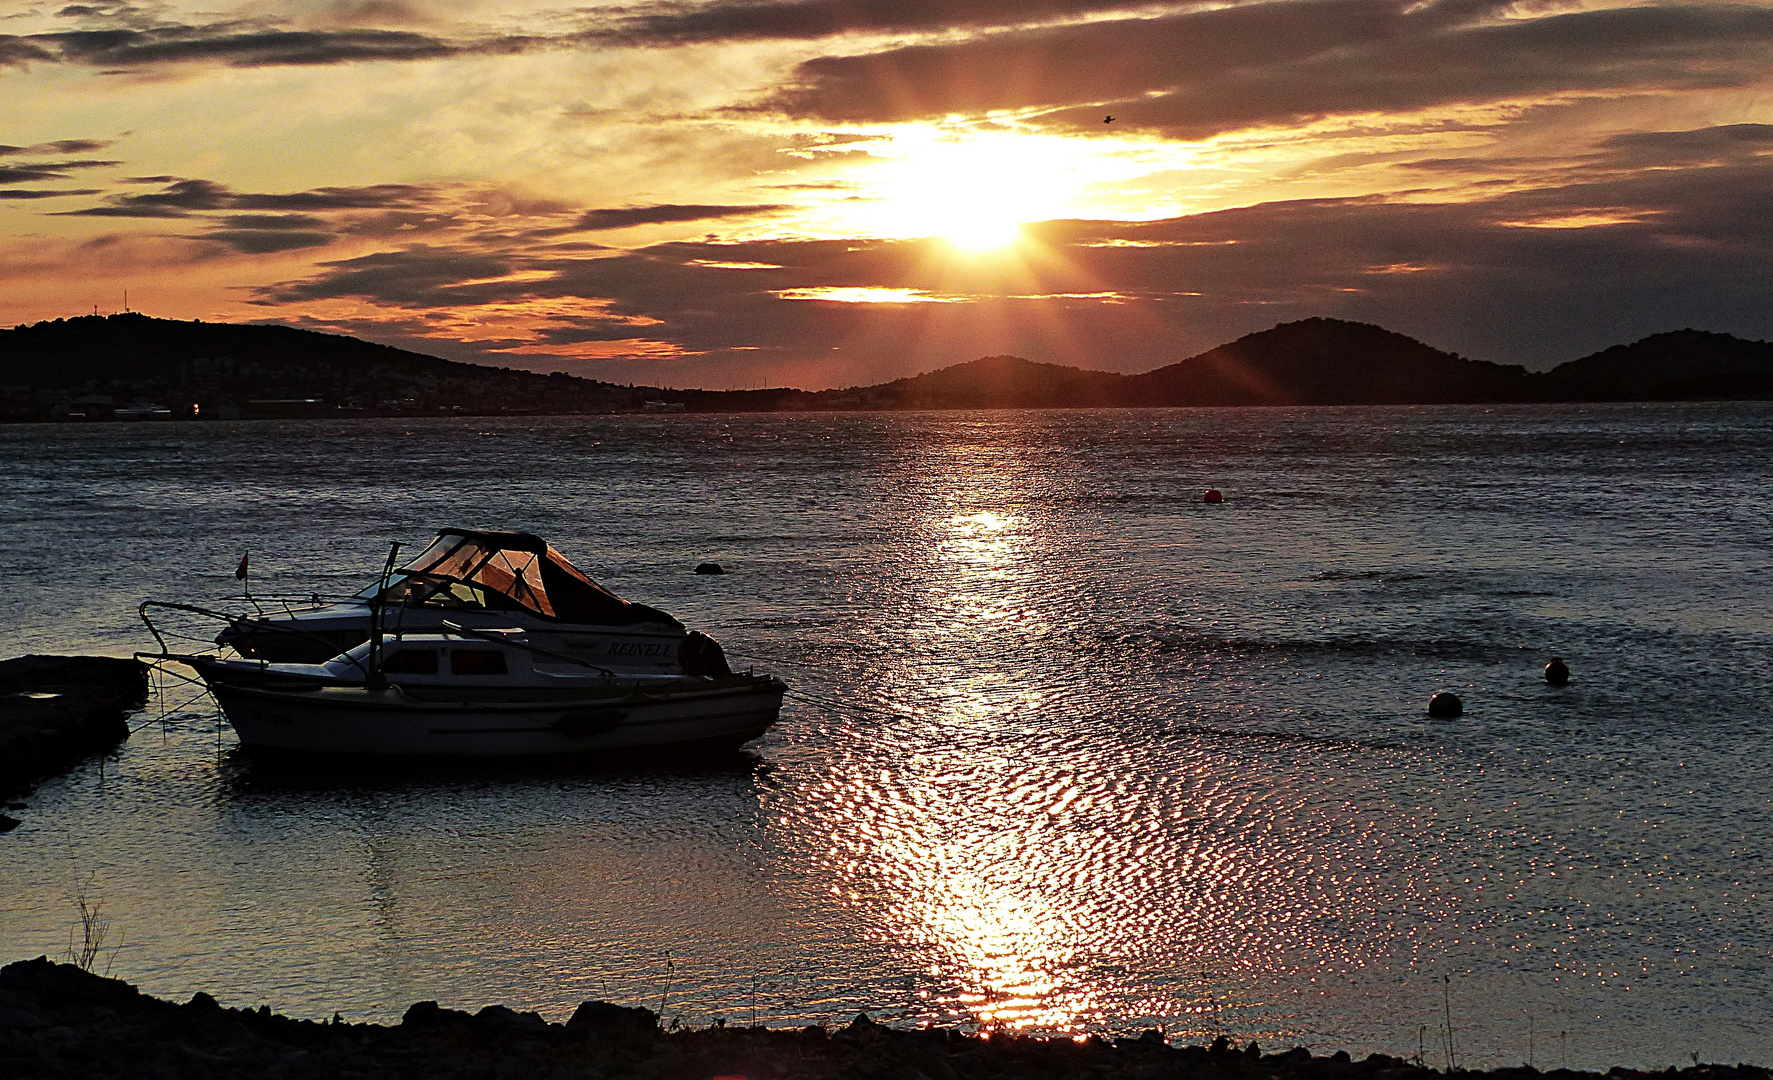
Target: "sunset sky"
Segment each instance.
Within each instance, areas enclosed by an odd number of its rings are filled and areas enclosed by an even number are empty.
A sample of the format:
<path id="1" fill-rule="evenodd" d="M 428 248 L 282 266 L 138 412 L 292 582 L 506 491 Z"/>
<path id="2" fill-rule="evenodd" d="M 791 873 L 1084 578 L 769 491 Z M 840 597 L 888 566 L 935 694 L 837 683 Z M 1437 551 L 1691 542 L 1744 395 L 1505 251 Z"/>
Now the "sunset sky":
<path id="1" fill-rule="evenodd" d="M 455 359 L 673 386 L 865 384 L 996 353 L 1119 371 L 1144 371 L 1277 322 L 1318 315 L 1371 321 L 1475 358 L 1544 368 L 1608 345 L 1683 326 L 1773 338 L 1773 4 L 1343 0 L 1137 4 L 1100 0 L 730 0 L 561 6 L 523 0 L 310 0 L 0 5 L 0 324 L 122 309 L 173 318 L 278 322 L 360 336 Z"/>

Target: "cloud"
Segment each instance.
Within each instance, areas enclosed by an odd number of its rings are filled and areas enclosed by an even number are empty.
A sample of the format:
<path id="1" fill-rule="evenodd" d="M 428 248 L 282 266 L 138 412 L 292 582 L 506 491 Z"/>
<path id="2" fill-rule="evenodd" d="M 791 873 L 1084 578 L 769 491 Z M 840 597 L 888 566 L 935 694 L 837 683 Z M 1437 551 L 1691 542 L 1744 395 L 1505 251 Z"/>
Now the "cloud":
<path id="1" fill-rule="evenodd" d="M 582 231 L 596 231 L 625 228 L 645 224 L 686 222 L 748 216 L 793 209 L 785 204 L 720 205 L 699 205 L 665 204 L 661 205 L 621 208 L 595 209 L 584 212 L 578 220 L 577 228 Z"/>
<path id="2" fill-rule="evenodd" d="M 122 195 L 108 197 L 107 205 L 61 212 L 63 216 L 166 218 L 184 217 L 193 211 L 222 209 L 231 205 L 232 194 L 223 184 L 201 179 L 182 179 L 171 182 L 164 191 L 139 195 Z"/>
<path id="3" fill-rule="evenodd" d="M 1661 168 L 1723 162 L 1761 155 L 1773 155 L 1773 125 L 1742 123 L 1685 131 L 1658 131 L 1621 134 L 1606 139 L 1600 144 L 1618 166 L 1633 168 Z"/>
<path id="4" fill-rule="evenodd" d="M 236 31 L 229 27 L 173 26 L 144 31 L 132 30 L 68 31 L 37 35 L 34 40 L 54 48 L 62 61 L 115 69 L 210 60 L 236 67 L 315 65 L 381 60 L 407 61 L 436 59 L 473 52 L 518 51 L 523 43 L 452 43 L 427 35 L 404 31 L 380 30 L 309 31 L 261 30 Z"/>
<path id="5" fill-rule="evenodd" d="M 457 249 L 417 246 L 396 252 L 384 252 L 356 258 L 321 263 L 322 273 L 307 281 L 255 289 L 256 300 L 261 303 L 293 303 L 341 297 L 374 297 L 377 302 L 391 306 L 417 308 L 479 303 L 520 293 L 522 288 L 475 287 L 470 283 L 505 279 L 517 266 L 510 258 Z"/>
<path id="6" fill-rule="evenodd" d="M 809 40 L 849 34 L 897 34 L 1039 24 L 1110 12 L 1151 7 L 1121 0 L 855 0 L 790 0 L 783 2 L 672 3 L 635 8 L 619 14 L 612 24 L 592 32 L 592 36 L 629 43 L 654 45 L 737 40 Z"/>
<path id="7" fill-rule="evenodd" d="M 59 190 L 37 189 L 0 189 L 0 200 L 33 200 L 69 196 L 85 196 L 99 193 L 99 189 L 73 189 Z"/>
<path id="8" fill-rule="evenodd" d="M 112 145 L 112 141 L 103 141 L 84 139 L 68 139 L 37 144 L 26 147 L 0 145 L 0 156 L 60 154 L 82 153 L 100 150 Z M 88 164 L 118 164 L 117 162 L 85 163 Z"/>
<path id="9" fill-rule="evenodd" d="M 1471 10 L 1443 5 L 1412 9 L 1388 0 L 1288 0 L 1133 19 L 1103 21 L 808 60 L 769 105 L 799 117 L 834 123 L 898 121 L 1009 110 L 1047 110 L 1046 124 L 1100 126 L 1099 109 L 1110 106 L 1123 129 L 1190 138 L 1257 125 L 1298 122 L 1332 114 L 1392 111 L 1560 94 L 1746 86 L 1766 78 L 1765 56 L 1773 41 L 1773 8 L 1741 5 L 1630 7 L 1473 23 Z"/>
<path id="10" fill-rule="evenodd" d="M 245 254 L 265 254 L 323 246 L 332 243 L 334 238 L 330 233 L 307 231 L 286 231 L 282 229 L 221 229 L 191 237 L 191 239 L 219 241 L 237 252 Z"/>
<path id="11" fill-rule="evenodd" d="M 24 66 L 32 62 L 53 62 L 59 58 L 50 51 L 26 38 L 15 35 L 0 35 L 0 67 L 13 67 Z"/>
<path id="12" fill-rule="evenodd" d="M 232 210 L 289 211 L 314 211 L 364 209 L 380 210 L 424 206 L 434 202 L 445 186 L 385 184 L 356 187 L 325 187 L 303 192 L 276 194 L 235 192 L 224 184 L 208 180 L 161 176 L 128 178 L 127 182 L 164 184 L 162 191 L 136 195 L 112 195 L 100 206 L 61 212 L 62 216 L 141 218 L 180 218 L 198 212 Z M 256 229 L 285 227 L 261 224 L 249 226 Z M 258 218 L 258 222 L 288 219 Z M 4 166 L 0 166 L 0 180 L 4 180 Z"/>
<path id="13" fill-rule="evenodd" d="M 77 160 L 14 165 L 0 165 L 0 183 L 18 183 L 67 178 L 72 170 L 107 167 L 121 164 L 115 161 Z"/>

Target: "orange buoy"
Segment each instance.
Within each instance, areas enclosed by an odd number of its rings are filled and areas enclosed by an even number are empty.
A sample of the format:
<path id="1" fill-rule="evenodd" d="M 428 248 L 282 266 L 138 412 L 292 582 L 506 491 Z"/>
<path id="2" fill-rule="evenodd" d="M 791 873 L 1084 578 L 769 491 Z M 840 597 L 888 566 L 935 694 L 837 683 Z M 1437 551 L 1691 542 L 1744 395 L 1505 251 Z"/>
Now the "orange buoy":
<path id="1" fill-rule="evenodd" d="M 1224 498 L 1222 492 L 1217 489 L 1208 488 L 1204 493 L 1203 500 L 1206 503 L 1222 503 Z"/>

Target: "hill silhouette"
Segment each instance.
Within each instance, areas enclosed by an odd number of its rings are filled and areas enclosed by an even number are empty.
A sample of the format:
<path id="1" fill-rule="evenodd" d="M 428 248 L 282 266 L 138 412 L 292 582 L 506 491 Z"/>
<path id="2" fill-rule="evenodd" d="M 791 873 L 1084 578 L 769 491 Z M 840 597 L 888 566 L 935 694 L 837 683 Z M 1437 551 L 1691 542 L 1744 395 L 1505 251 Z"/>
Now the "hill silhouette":
<path id="1" fill-rule="evenodd" d="M 212 414 L 225 409 L 265 412 L 300 412 L 305 402 L 331 409 L 398 411 L 541 411 L 610 411 L 639 401 L 629 389 L 583 379 L 455 362 L 344 336 L 274 325 L 185 322 L 125 313 L 106 316 L 87 316 L 0 330 L 0 386 L 9 390 L 0 401 L 0 416 L 19 418 L 88 398 L 87 408 L 99 409 L 140 399 L 178 405 L 186 416 L 192 403 Z"/>
<path id="2" fill-rule="evenodd" d="M 1547 377 L 1554 394 L 1566 400 L 1679 400 L 1716 398 L 1773 399 L 1773 342 L 1743 340 L 1726 334 L 1687 329 L 1653 335 L 1627 345 L 1619 345 L 1557 367 Z"/>
<path id="3" fill-rule="evenodd" d="M 182 417 L 451 413 L 606 413 L 665 407 L 701 412 L 1089 407 L 1330 405 L 1773 398 L 1773 344 L 1695 330 L 1675 331 L 1610 348 L 1543 373 L 1464 358 L 1374 325 L 1320 317 L 1281 324 L 1152 371 L 1132 376 L 994 355 L 878 385 L 812 392 L 788 388 L 746 391 L 668 390 L 454 362 L 347 337 L 272 325 L 183 322 L 126 314 L 83 317 L 0 330 L 0 419 L 106 418 L 133 400 L 154 400 Z"/>
<path id="4" fill-rule="evenodd" d="M 1154 405 L 1417 404 L 1521 401 L 1534 397 L 1528 371 L 1522 367 L 1469 360 L 1375 325 L 1314 317 L 1250 334 L 1189 359 L 1127 379 L 1130 401 Z"/>
<path id="5" fill-rule="evenodd" d="M 1012 356 L 992 356 L 868 388 L 869 393 L 894 402 L 895 407 L 919 409 L 1102 407 L 1124 405 L 1128 399 L 1125 375 L 1036 362 Z"/>

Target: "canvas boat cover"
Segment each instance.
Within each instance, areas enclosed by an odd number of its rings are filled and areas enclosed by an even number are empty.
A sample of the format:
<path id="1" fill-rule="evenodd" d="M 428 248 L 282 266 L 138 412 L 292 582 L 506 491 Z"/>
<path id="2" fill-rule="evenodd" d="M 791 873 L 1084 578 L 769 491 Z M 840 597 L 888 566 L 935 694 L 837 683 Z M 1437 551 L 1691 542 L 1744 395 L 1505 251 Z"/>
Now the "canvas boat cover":
<path id="1" fill-rule="evenodd" d="M 415 558 L 394 572 L 398 580 L 392 583 L 382 599 L 391 606 L 435 606 L 512 610 L 521 609 L 563 623 L 603 625 L 658 623 L 680 628 L 678 620 L 651 606 L 625 601 L 594 582 L 538 536 L 526 532 L 446 529 Z"/>

